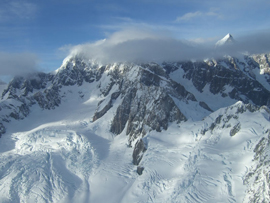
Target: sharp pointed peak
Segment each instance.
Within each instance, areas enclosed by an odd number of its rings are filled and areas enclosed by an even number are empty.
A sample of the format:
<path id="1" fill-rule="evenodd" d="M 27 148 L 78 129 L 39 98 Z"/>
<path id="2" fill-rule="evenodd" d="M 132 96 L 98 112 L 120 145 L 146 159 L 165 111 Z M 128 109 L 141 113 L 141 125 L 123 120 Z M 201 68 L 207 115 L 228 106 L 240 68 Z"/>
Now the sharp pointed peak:
<path id="1" fill-rule="evenodd" d="M 233 36 L 229 33 L 227 35 L 218 41 L 216 42 L 216 46 L 221 46 L 225 44 L 232 43 L 234 42 L 234 40 Z"/>
<path id="2" fill-rule="evenodd" d="M 229 33 L 224 37 L 228 37 L 226 38 L 231 37 L 233 36 Z"/>

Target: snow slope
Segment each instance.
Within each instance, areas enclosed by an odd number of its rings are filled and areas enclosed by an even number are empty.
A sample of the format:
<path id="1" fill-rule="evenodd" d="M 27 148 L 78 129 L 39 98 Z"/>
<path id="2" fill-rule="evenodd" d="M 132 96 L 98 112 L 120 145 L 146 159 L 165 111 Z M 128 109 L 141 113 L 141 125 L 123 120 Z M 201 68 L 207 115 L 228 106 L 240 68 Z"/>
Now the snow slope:
<path id="1" fill-rule="evenodd" d="M 241 202 L 248 187 L 243 184 L 243 180 L 248 172 L 254 154 L 253 149 L 257 142 L 264 136 L 269 124 L 269 113 L 263 108 L 250 112 L 243 103 L 239 102 L 230 107 L 221 109 L 213 113 L 202 121 L 180 123 L 181 125 L 172 122 L 167 131 L 158 132 L 154 131 L 149 132 L 143 139 L 147 145 L 147 149 L 140 164 L 145 168 L 142 175 L 138 175 L 131 159 L 133 149 L 128 146 L 125 132 L 115 137 L 109 130 L 110 116 L 117 110 L 113 107 L 109 110 L 106 118 L 93 123 L 90 115 L 94 114 L 97 102 L 102 99 L 102 95 L 97 95 L 94 88 L 95 82 L 78 87 L 69 87 L 63 104 L 52 111 L 48 110 L 42 110 L 36 105 L 30 115 L 23 120 L 11 122 L 6 134 L 1 138 L 0 147 L 1 152 L 0 163 L 0 202 L 7 202 L 118 202 Z M 230 131 L 238 124 L 242 127 L 234 136 L 230 136 Z M 83 99 L 74 91 L 85 91 Z"/>

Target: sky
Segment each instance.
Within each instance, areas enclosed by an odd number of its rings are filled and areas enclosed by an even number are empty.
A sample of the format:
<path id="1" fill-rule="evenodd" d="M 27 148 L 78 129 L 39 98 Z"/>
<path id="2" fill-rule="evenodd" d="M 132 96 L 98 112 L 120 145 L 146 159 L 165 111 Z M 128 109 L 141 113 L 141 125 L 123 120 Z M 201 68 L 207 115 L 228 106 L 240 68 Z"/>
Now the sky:
<path id="1" fill-rule="evenodd" d="M 32 0 L 0 0 L 0 76 L 11 76 L 24 74 L 35 70 L 49 72 L 60 67 L 65 57 L 70 53 L 83 53 L 93 57 L 101 58 L 105 62 L 111 62 L 115 60 L 135 60 L 140 58 L 157 60 L 175 59 L 181 55 L 180 59 L 206 57 L 205 53 L 209 54 L 213 52 L 207 45 L 214 43 L 230 32 L 236 40 L 240 41 L 241 49 L 246 48 L 253 52 L 252 48 L 245 46 L 248 41 L 253 41 L 249 43 L 258 50 L 263 46 L 266 51 L 269 44 L 270 22 L 270 0 L 228 0 L 224 1 L 208 0 L 203 1 L 199 0 L 124 0 L 98 0 L 48 0 L 44 1 Z M 193 44 L 191 48 L 186 43 Z"/>

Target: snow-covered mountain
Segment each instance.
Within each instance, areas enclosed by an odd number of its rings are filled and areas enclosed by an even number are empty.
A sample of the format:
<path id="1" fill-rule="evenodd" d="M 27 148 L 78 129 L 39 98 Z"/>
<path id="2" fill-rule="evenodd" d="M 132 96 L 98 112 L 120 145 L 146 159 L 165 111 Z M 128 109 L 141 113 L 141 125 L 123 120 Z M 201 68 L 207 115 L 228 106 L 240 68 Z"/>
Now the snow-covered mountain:
<path id="1" fill-rule="evenodd" d="M 231 44 L 235 42 L 235 41 L 231 34 L 229 32 L 227 35 L 218 41 L 216 43 L 217 48 L 219 46 L 221 46 Z"/>
<path id="2" fill-rule="evenodd" d="M 79 55 L 72 55 L 66 58 L 60 68 L 52 73 L 37 73 L 27 77 L 15 77 L 3 92 L 0 107 L 0 154 L 0 202 L 142 202 L 269 202 L 269 143 L 270 95 L 269 54 L 235 57 L 227 56 L 220 60 L 210 59 L 200 62 L 187 61 L 156 63 L 123 63 L 101 64 Z"/>

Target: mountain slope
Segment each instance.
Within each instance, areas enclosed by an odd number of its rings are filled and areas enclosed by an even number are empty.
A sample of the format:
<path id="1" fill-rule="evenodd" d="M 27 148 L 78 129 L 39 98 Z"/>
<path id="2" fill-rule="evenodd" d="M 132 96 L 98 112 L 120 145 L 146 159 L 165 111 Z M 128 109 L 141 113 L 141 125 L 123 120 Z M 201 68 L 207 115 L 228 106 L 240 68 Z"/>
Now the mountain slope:
<path id="1" fill-rule="evenodd" d="M 270 189 L 260 186 L 269 184 L 267 176 L 262 171 L 267 169 L 268 138 L 269 124 L 270 79 L 267 71 L 269 66 L 268 54 L 240 58 L 226 57 L 219 60 L 210 59 L 203 62 L 147 63 L 127 63 L 99 64 L 86 58 L 75 56 L 68 57 L 60 68 L 53 73 L 38 73 L 26 78 L 20 77 L 14 78 L 3 93 L 0 105 L 1 115 L 0 164 L 0 202 L 109 202 L 157 202 L 231 202 L 254 201 L 254 197 L 259 196 L 256 201 L 267 201 L 267 196 L 260 196 L 262 190 L 265 195 Z M 255 182 L 258 175 L 260 181 Z"/>

